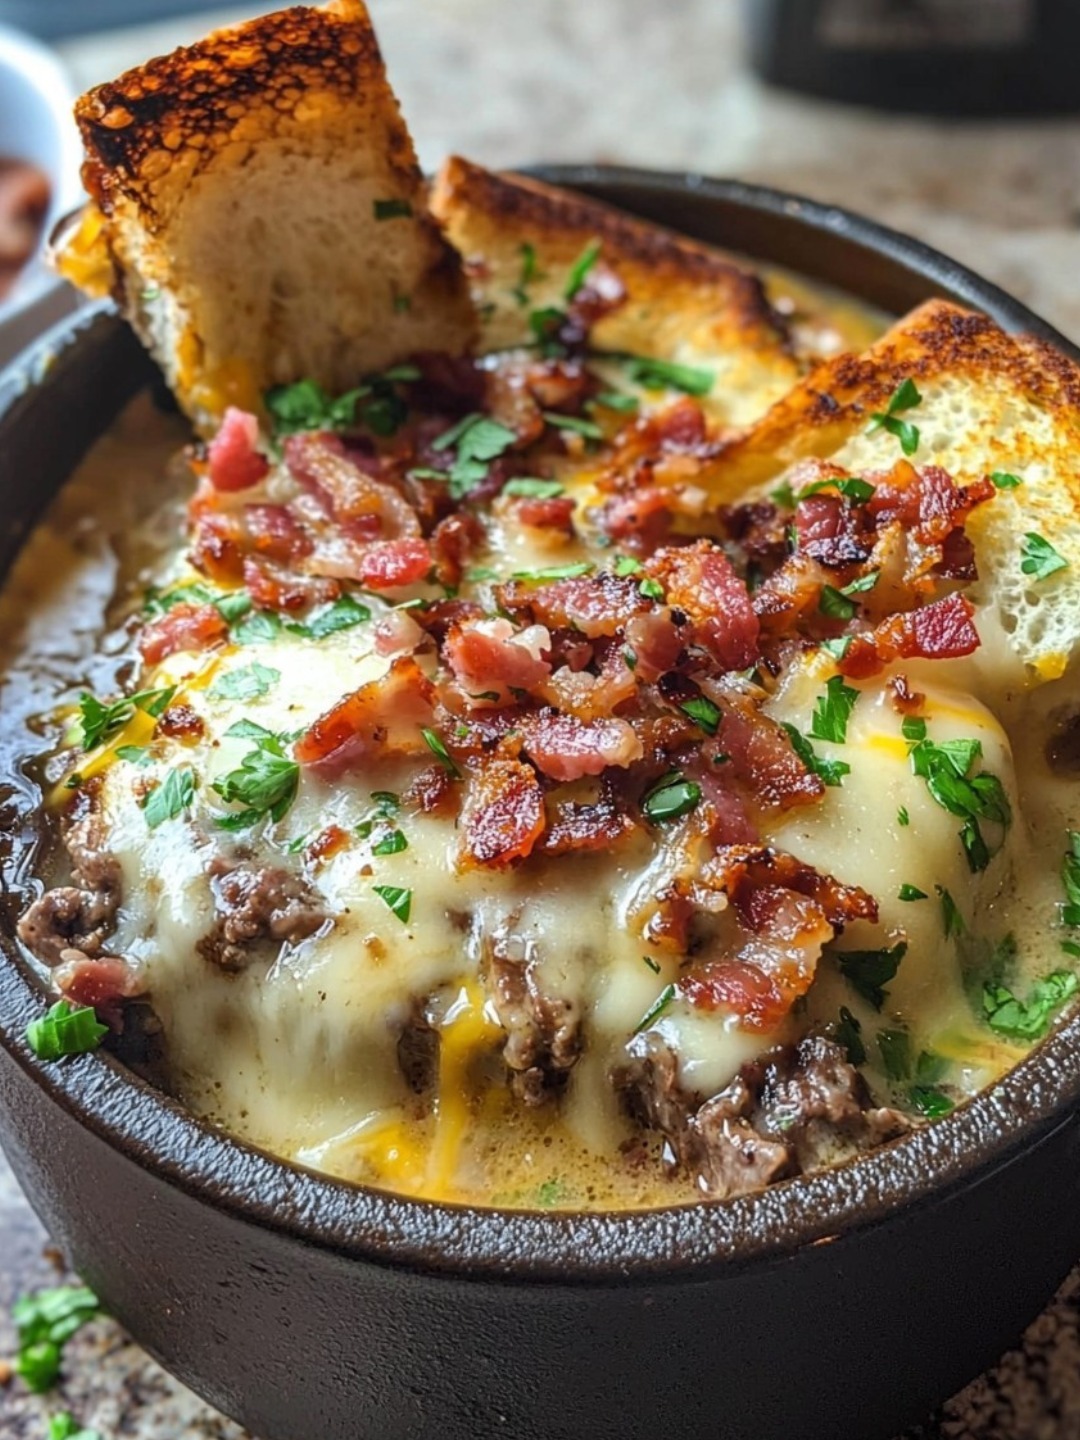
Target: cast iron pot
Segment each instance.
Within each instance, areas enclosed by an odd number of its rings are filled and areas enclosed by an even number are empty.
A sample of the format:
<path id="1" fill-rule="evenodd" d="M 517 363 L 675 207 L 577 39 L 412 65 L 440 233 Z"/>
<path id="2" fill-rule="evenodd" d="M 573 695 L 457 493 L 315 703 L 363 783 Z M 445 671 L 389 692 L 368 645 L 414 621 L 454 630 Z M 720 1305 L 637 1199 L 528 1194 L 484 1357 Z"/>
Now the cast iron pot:
<path id="1" fill-rule="evenodd" d="M 879 1440 L 916 1420 L 994 1360 L 1039 1310 L 1080 1252 L 1080 1019 L 1071 1020 L 998 1084 L 951 1117 L 850 1165 L 731 1202 L 626 1214 L 509 1213 L 412 1200 L 336 1182 L 283 1164 L 200 1123 L 103 1053 L 42 1066 L 24 1043 L 25 1026 L 47 1003 L 9 938 L 0 957 L 0 1135 L 13 1167 L 47 1227 L 109 1309 L 149 1351 L 187 1384 L 266 1440 L 484 1440 L 562 1440 L 674 1436 L 681 1440 Z M 537 173 L 701 237 L 841 286 L 886 310 L 900 311 L 936 294 L 951 297 L 1078 354 L 1042 322 L 992 286 L 923 246 L 841 211 L 742 184 L 614 169 L 566 168 Z M 0 380 L 1 573 L 36 515 L 93 439 L 153 371 L 116 316 L 101 308 L 54 331 Z"/>

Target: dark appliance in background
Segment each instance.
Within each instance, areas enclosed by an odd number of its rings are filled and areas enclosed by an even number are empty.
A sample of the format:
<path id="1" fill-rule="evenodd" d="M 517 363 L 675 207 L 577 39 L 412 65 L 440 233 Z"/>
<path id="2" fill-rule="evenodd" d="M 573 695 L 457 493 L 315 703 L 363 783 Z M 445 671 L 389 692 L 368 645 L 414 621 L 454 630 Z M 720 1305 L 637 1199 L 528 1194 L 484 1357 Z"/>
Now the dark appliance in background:
<path id="1" fill-rule="evenodd" d="M 87 34 L 113 27 L 153 22 L 177 14 L 193 13 L 212 8 L 229 9 L 229 0 L 0 0 L 0 23 L 17 27 L 45 39 L 55 39 L 71 34 Z M 267 0 L 266 9 L 280 8 L 277 0 Z"/>
<path id="2" fill-rule="evenodd" d="M 1080 3 L 1076 0 L 741 0 L 752 67 L 768 82 L 825 98 L 892 110 L 938 114 L 995 116 L 1080 110 Z"/>

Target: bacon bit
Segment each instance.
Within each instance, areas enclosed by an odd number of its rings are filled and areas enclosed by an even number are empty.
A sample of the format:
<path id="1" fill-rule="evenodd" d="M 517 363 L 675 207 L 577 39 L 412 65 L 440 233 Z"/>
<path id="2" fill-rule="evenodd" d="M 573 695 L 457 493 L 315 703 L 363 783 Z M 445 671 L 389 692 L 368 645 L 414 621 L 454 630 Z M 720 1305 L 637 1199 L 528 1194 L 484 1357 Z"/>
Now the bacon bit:
<path id="1" fill-rule="evenodd" d="M 370 682 L 343 697 L 308 728 L 295 744 L 294 756 L 301 765 L 316 765 L 335 757 L 349 762 L 376 748 L 380 756 L 424 753 L 426 748 L 419 727 L 431 724 L 434 687 L 411 657 L 402 657 L 394 661 L 386 675 Z M 337 756 L 347 746 L 347 755 Z"/>
<path id="2" fill-rule="evenodd" d="M 604 658 L 599 676 L 586 671 L 576 672 L 566 665 L 557 669 L 539 691 L 541 697 L 556 709 L 576 716 L 581 720 L 590 721 L 609 716 L 622 704 L 633 698 L 637 690 L 636 674 L 626 665 L 623 645 L 613 644 Z"/>
<path id="3" fill-rule="evenodd" d="M 779 888 L 808 897 L 820 905 L 825 917 L 838 931 L 855 920 L 878 921 L 878 906 L 874 897 L 860 887 L 846 885 L 786 852 L 763 846 L 732 845 L 718 850 L 703 870 L 703 880 L 724 891 L 750 928 L 760 929 L 762 924 L 756 895 L 758 891 Z"/>
<path id="4" fill-rule="evenodd" d="M 435 639 L 438 645 L 443 645 L 452 628 L 476 620 L 486 618 L 486 612 L 477 602 L 470 600 L 449 599 L 438 601 L 412 613 L 416 623 Z"/>
<path id="5" fill-rule="evenodd" d="M 259 560 L 249 555 L 243 562 L 243 580 L 255 606 L 263 610 L 294 611 L 313 605 L 332 601 L 342 592 L 338 581 L 327 577 L 299 575 L 268 560 Z"/>
<path id="6" fill-rule="evenodd" d="M 778 983 L 757 964 L 739 959 L 712 963 L 686 975 L 679 985 L 679 991 L 694 1008 L 710 1011 L 722 1009 L 739 1016 L 747 1029 L 766 1031 L 776 1028 L 790 1009 L 791 1003 Z"/>
<path id="7" fill-rule="evenodd" d="M 499 619 L 470 621 L 452 628 L 445 642 L 445 656 L 467 698 L 482 706 L 508 703 L 514 690 L 532 691 L 550 676 L 550 665 L 541 656 L 550 646 L 550 635 L 543 626 L 534 625 L 517 632 L 509 620 Z"/>
<path id="8" fill-rule="evenodd" d="M 578 413 L 587 397 L 592 383 L 588 372 L 578 361 L 551 359 L 530 364 L 524 373 L 524 383 L 541 410 Z"/>
<path id="9" fill-rule="evenodd" d="M 557 497 L 544 499 L 523 497 L 517 500 L 515 506 L 516 516 L 522 524 L 538 528 L 554 529 L 562 531 L 568 535 L 573 533 L 573 516 L 576 502 L 570 497 Z"/>
<path id="10" fill-rule="evenodd" d="M 283 562 L 299 559 L 311 554 L 314 546 L 311 536 L 289 508 L 279 504 L 249 504 L 243 508 L 243 521 L 246 532 L 247 548 L 260 556 Z"/>
<path id="11" fill-rule="evenodd" d="M 907 677 L 902 674 L 892 676 L 889 682 L 892 693 L 892 702 L 896 710 L 903 715 L 916 714 L 921 710 L 925 702 L 926 697 L 923 693 L 911 690 Z"/>
<path id="12" fill-rule="evenodd" d="M 638 826 L 630 814 L 620 808 L 611 794 L 604 794 L 597 802 L 589 804 L 571 801 L 554 801 L 549 797 L 549 822 L 540 847 L 544 854 L 559 855 L 575 851 L 588 852 L 610 849 L 628 837 Z"/>
<path id="13" fill-rule="evenodd" d="M 269 472 L 269 461 L 256 449 L 259 436 L 259 428 L 256 416 L 234 407 L 227 407 L 219 429 L 208 448 L 208 473 L 211 482 L 219 492 L 234 492 L 249 488 L 261 482 Z"/>
<path id="14" fill-rule="evenodd" d="M 182 602 L 144 628 L 139 638 L 139 650 L 145 662 L 152 665 L 175 653 L 186 651 L 201 651 L 225 638 L 228 628 L 225 620 L 213 605 Z"/>
<path id="15" fill-rule="evenodd" d="M 430 547 L 435 561 L 435 577 L 440 584 L 450 587 L 457 587 L 461 582 L 467 562 L 485 539 L 484 529 L 477 517 L 467 512 L 458 512 L 440 521 L 430 537 Z"/>
<path id="16" fill-rule="evenodd" d="M 404 498 L 390 485 L 362 471 L 357 462 L 358 456 L 347 456 L 343 442 L 336 436 L 313 431 L 287 437 L 284 443 L 285 462 L 296 480 L 314 496 L 325 510 L 339 520 L 351 520 L 369 516 L 377 520 L 382 538 L 389 539 L 417 536 L 420 532 L 419 520 Z M 369 461 L 374 467 L 382 462 Z"/>
<path id="17" fill-rule="evenodd" d="M 795 512 L 795 523 L 799 550 L 832 569 L 864 563 L 873 551 L 874 533 L 868 527 L 864 507 L 853 507 L 838 495 L 819 493 L 799 500 Z"/>
<path id="18" fill-rule="evenodd" d="M 662 448 L 669 450 L 697 452 L 707 442 L 707 431 L 704 413 L 700 404 L 689 396 L 684 396 L 667 406 L 661 411 L 649 417 L 653 431 Z"/>
<path id="19" fill-rule="evenodd" d="M 880 672 L 885 665 L 898 658 L 916 658 L 935 659 L 958 658 L 974 653 L 981 641 L 973 622 L 974 608 L 966 598 L 955 592 L 912 612 L 892 615 L 870 634 L 856 636 L 837 666 L 848 678 L 866 678 Z"/>
<path id="20" fill-rule="evenodd" d="M 462 861 L 465 866 L 482 865 L 501 869 L 529 855 L 544 831 L 546 820 L 543 792 L 533 767 L 516 760 L 495 759 L 486 764 L 470 778 L 460 820 L 463 833 Z"/>
<path id="21" fill-rule="evenodd" d="M 349 838 L 348 833 L 341 827 L 336 824 L 331 824 L 322 830 L 305 848 L 307 856 L 316 861 L 324 860 L 339 852 L 348 842 Z"/>
<path id="22" fill-rule="evenodd" d="M 162 734 L 188 741 L 195 741 L 203 735 L 205 728 L 203 719 L 195 709 L 187 704 L 181 703 L 168 707 L 158 720 L 158 728 Z"/>
<path id="23" fill-rule="evenodd" d="M 638 583 L 632 577 L 619 577 L 607 570 L 594 575 L 575 577 L 536 587 L 515 581 L 496 587 L 496 594 L 501 608 L 513 614 L 526 614 L 535 622 L 551 628 L 572 628 L 589 638 L 614 635 L 634 615 L 650 609 L 650 603 L 640 592 Z"/>
<path id="24" fill-rule="evenodd" d="M 698 784 L 702 792 L 702 801 L 695 813 L 695 823 L 704 826 L 710 840 L 716 845 L 727 846 L 757 844 L 759 837 L 742 797 L 732 789 L 730 783 L 734 777 L 732 764 L 723 762 L 718 769 L 707 765 L 689 765 L 684 769 L 687 776 Z"/>
<path id="25" fill-rule="evenodd" d="M 626 645 L 634 657 L 634 673 L 643 683 L 654 683 L 666 672 L 675 668 L 684 650 L 684 642 L 679 628 L 675 623 L 671 609 L 666 606 L 634 617 L 627 622 L 624 634 Z"/>
<path id="26" fill-rule="evenodd" d="M 407 807 L 417 809 L 426 814 L 436 813 L 444 809 L 454 793 L 454 780 L 442 765 L 434 764 L 419 771 L 402 795 L 402 803 Z"/>
<path id="27" fill-rule="evenodd" d="M 522 717 L 521 726 L 527 754 L 542 772 L 557 781 L 566 782 L 601 774 L 609 765 L 624 769 L 644 756 L 641 742 L 627 721 L 612 717 L 585 722 L 547 709 Z"/>
<path id="28" fill-rule="evenodd" d="M 686 613 L 693 622 L 695 638 L 727 670 L 748 668 L 758 657 L 759 624 L 748 590 L 721 549 L 710 540 L 701 540 L 687 547 L 661 549 L 644 563 L 647 573 L 664 585 L 668 601 Z"/>
<path id="29" fill-rule="evenodd" d="M 374 649 L 377 654 L 385 658 L 415 651 L 427 638 L 425 632 L 406 610 L 394 610 L 380 619 L 376 624 L 373 631 Z"/>
<path id="30" fill-rule="evenodd" d="M 427 542 L 418 537 L 413 537 L 373 544 L 363 556 L 360 565 L 360 579 L 369 589 L 379 592 L 403 587 L 424 579 L 432 568 L 433 558 Z"/>
<path id="31" fill-rule="evenodd" d="M 91 1006 L 112 1030 L 118 1033 L 122 1028 L 123 1001 L 145 993 L 147 988 L 142 972 L 123 958 L 104 955 L 92 959 L 79 949 L 64 949 L 60 955 L 61 963 L 53 973 L 53 979 L 62 996 L 78 1006 Z"/>
<path id="32" fill-rule="evenodd" d="M 660 544 L 667 536 L 671 525 L 674 494 L 671 489 L 646 484 L 630 492 L 609 498 L 599 509 L 596 515 L 597 524 L 614 541 L 636 541 L 634 548 L 640 551 Z"/>
<path id="33" fill-rule="evenodd" d="M 715 681 L 701 676 L 700 689 L 721 709 L 722 717 L 716 738 L 717 751 L 725 753 L 734 776 L 748 784 L 756 802 L 785 809 L 819 800 L 824 795 L 824 784 L 818 776 L 808 771 L 793 749 L 789 737 L 779 724 L 761 710 L 759 698 L 736 682 Z"/>
<path id="34" fill-rule="evenodd" d="M 243 527 L 236 516 L 204 512 L 194 524 L 191 555 L 192 564 L 205 575 L 219 583 L 236 584 L 241 580 L 243 572 L 243 552 L 244 540 Z"/>
<path id="35" fill-rule="evenodd" d="M 929 464 L 917 472 L 907 460 L 900 460 L 886 475 L 869 477 L 877 482 L 874 494 L 864 508 L 879 527 L 895 521 L 924 546 L 943 545 L 951 532 L 962 527 L 972 509 L 993 497 L 996 492 L 992 483 L 985 477 L 968 486 L 957 486 L 950 475 L 940 467 Z"/>

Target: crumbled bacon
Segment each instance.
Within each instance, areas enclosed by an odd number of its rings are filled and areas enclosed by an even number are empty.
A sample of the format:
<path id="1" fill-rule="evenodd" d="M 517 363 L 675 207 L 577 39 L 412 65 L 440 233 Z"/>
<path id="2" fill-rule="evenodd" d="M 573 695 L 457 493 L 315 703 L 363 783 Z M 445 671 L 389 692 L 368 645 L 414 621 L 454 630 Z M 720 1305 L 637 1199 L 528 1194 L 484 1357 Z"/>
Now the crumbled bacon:
<path id="1" fill-rule="evenodd" d="M 543 626 L 533 625 L 519 631 L 505 618 L 469 621 L 451 628 L 445 643 L 446 658 L 465 695 L 480 704 L 506 704 L 515 691 L 531 692 L 550 676 L 550 666 L 542 655 L 550 646 L 550 635 Z"/>
<path id="2" fill-rule="evenodd" d="M 624 634 L 629 654 L 628 661 L 638 680 L 647 683 L 654 683 L 666 672 L 674 668 L 682 655 L 685 644 L 680 628 L 676 623 L 671 609 L 665 606 L 630 618 L 626 624 Z"/>
<path id="3" fill-rule="evenodd" d="M 462 841 L 462 862 L 466 867 L 479 865 L 502 868 L 529 855 L 542 834 L 546 821 L 543 792 L 533 767 L 516 760 L 496 759 L 483 764 L 469 778 L 461 814 Z"/>
<path id="4" fill-rule="evenodd" d="M 244 507 L 242 516 L 247 548 L 254 553 L 283 563 L 303 558 L 311 553 L 314 545 L 311 536 L 290 508 L 281 504 L 249 504 Z"/>
<path id="5" fill-rule="evenodd" d="M 725 670 L 743 669 L 753 665 L 758 657 L 759 623 L 745 583 L 738 575 L 722 550 L 711 541 L 701 540 L 687 547 L 660 549 L 645 563 L 646 572 L 664 586 L 669 603 L 683 611 L 693 622 L 695 638 Z"/>
<path id="6" fill-rule="evenodd" d="M 548 824 L 540 847 L 546 855 L 557 855 L 578 851 L 609 850 L 633 833 L 637 826 L 630 814 L 620 806 L 610 792 L 605 792 L 596 802 L 590 803 L 548 798 Z"/>
<path id="7" fill-rule="evenodd" d="M 597 719 L 587 722 L 547 709 L 524 716 L 520 724 L 527 753 L 541 771 L 554 780 L 566 782 L 603 773 L 609 767 L 625 768 L 643 756 L 642 744 L 632 728 L 626 721 L 613 717 Z"/>
<path id="8" fill-rule="evenodd" d="M 851 678 L 866 678 L 879 672 L 887 664 L 897 658 L 956 659 L 974 653 L 981 643 L 973 620 L 974 608 L 966 598 L 956 592 L 911 612 L 892 615 L 872 632 L 855 637 L 838 664 L 841 672 Z"/>
<path id="9" fill-rule="evenodd" d="M 430 546 L 435 565 L 435 579 L 442 585 L 455 588 L 460 584 L 467 564 L 473 552 L 484 542 L 484 528 L 474 515 L 460 512 L 443 518 L 436 526 L 430 538 Z"/>
<path id="10" fill-rule="evenodd" d="M 174 606 L 164 615 L 146 625 L 139 638 L 140 653 L 147 664 L 155 665 L 168 656 L 183 651 L 201 651 L 224 639 L 228 630 L 228 625 L 214 605 L 183 602 Z"/>
<path id="11" fill-rule="evenodd" d="M 923 545 L 942 545 L 953 531 L 961 527 L 972 509 L 995 495 L 993 484 L 985 477 L 967 486 L 957 486 L 945 470 L 935 465 L 927 465 L 918 470 L 906 460 L 900 460 L 883 476 L 873 475 L 868 478 L 877 483 L 874 494 L 866 503 L 866 511 L 879 527 L 896 520 Z"/>
<path id="12" fill-rule="evenodd" d="M 633 616 L 651 608 L 648 599 L 641 595 L 638 582 L 631 577 L 619 577 L 608 570 L 595 575 L 578 576 L 538 586 L 514 580 L 497 588 L 496 593 L 501 608 L 512 614 L 528 616 L 536 623 L 552 628 L 571 628 L 590 638 L 613 635 Z"/>
<path id="13" fill-rule="evenodd" d="M 259 427 L 256 415 L 229 406 L 225 412 L 219 430 L 209 445 L 207 454 L 209 479 L 218 491 L 231 492 L 250 488 L 262 481 L 269 472 L 269 462 L 258 450 Z"/>
<path id="14" fill-rule="evenodd" d="M 837 495 L 817 493 L 799 500 L 795 513 L 795 525 L 799 550 L 830 568 L 840 568 L 854 564 L 862 564 L 871 556 L 874 540 L 873 531 L 866 525 L 864 508 L 852 505 Z"/>
<path id="15" fill-rule="evenodd" d="M 294 611 L 333 600 L 342 592 L 338 581 L 327 577 L 305 576 L 270 561 L 248 556 L 243 563 L 243 580 L 255 606 L 261 609 L 277 611 Z"/>
<path id="16" fill-rule="evenodd" d="M 66 949 L 61 952 L 59 965 L 53 973 L 53 979 L 61 995 L 75 1005 L 93 1008 L 101 1019 L 116 1033 L 122 1028 L 123 1001 L 144 994 L 147 988 L 145 978 L 141 970 L 123 958 L 106 955 L 91 958 L 78 949 Z"/>
<path id="17" fill-rule="evenodd" d="M 158 722 L 158 728 L 161 734 L 193 742 L 204 734 L 205 727 L 203 719 L 197 710 L 185 703 L 170 705 L 161 715 Z"/>
<path id="18" fill-rule="evenodd" d="M 359 577 L 363 584 L 373 591 L 391 590 L 412 584 L 424 579 L 432 567 L 432 556 L 427 542 L 417 536 L 372 544 L 361 557 Z"/>
<path id="19" fill-rule="evenodd" d="M 325 510 L 339 521 L 369 517 L 378 521 L 380 539 L 393 539 L 419 535 L 420 527 L 416 514 L 395 487 L 365 471 L 370 468 L 381 472 L 381 462 L 375 462 L 361 469 L 356 454 L 347 455 L 340 437 L 319 432 L 305 432 L 287 437 L 284 444 L 284 458 L 290 472 L 318 501 Z"/>
<path id="20" fill-rule="evenodd" d="M 426 640 L 425 632 L 416 622 L 408 610 L 396 609 L 380 619 L 374 627 L 373 634 L 375 652 L 384 658 L 413 652 Z"/>
<path id="21" fill-rule="evenodd" d="M 575 505 L 573 498 L 564 496 L 548 498 L 520 498 L 515 501 L 515 509 L 517 517 L 522 524 L 538 528 L 553 529 L 570 534 L 573 528 L 572 521 Z"/>
<path id="22" fill-rule="evenodd" d="M 793 749 L 790 738 L 780 725 L 760 709 L 760 695 L 736 680 L 717 681 L 703 677 L 699 683 L 704 694 L 720 708 L 721 716 L 714 749 L 727 757 L 723 763 L 730 766 L 734 774 L 749 785 L 756 800 L 767 805 L 785 809 L 817 800 L 824 794 L 823 782 L 805 766 Z"/>
<path id="23" fill-rule="evenodd" d="M 295 743 L 294 756 L 301 765 L 316 765 L 334 758 L 347 763 L 376 751 L 380 756 L 427 753 L 420 727 L 430 725 L 433 718 L 433 686 L 411 657 L 402 657 L 394 661 L 386 675 L 344 696 L 310 726 Z"/>

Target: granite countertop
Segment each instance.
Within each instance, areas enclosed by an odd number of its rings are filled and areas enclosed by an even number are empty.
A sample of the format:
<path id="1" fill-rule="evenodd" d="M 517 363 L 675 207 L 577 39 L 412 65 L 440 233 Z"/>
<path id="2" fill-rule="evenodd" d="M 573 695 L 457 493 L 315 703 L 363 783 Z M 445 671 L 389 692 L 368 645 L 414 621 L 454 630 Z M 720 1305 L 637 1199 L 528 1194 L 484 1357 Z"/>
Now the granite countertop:
<path id="1" fill-rule="evenodd" d="M 488 164 L 509 165 L 539 161 L 607 161 L 746 178 L 851 207 L 939 247 L 1010 290 L 1065 333 L 1080 341 L 1080 286 L 1073 284 L 1080 252 L 1080 119 L 969 124 L 886 116 L 768 91 L 748 74 L 741 60 L 736 0 L 679 0 L 677 5 L 656 5 L 653 0 L 539 0 L 509 5 L 503 0 L 370 0 L 394 83 L 427 167 L 454 149 Z M 9 1440 L 43 1438 L 49 1411 L 67 1407 L 107 1438 L 126 1434 L 142 1440 L 241 1440 L 239 1428 L 211 1412 L 150 1361 L 110 1322 L 102 1320 L 71 1342 L 63 1388 L 46 1402 L 28 1396 L 17 1381 L 0 1388 L 0 1432 Z M 1072 1440 L 1080 1435 L 1080 1269 L 995 1371 L 973 1383 L 907 1440 Z M 12 1348 L 6 1311 L 18 1292 L 55 1281 L 60 1258 L 46 1253 L 47 1239 L 0 1159 L 0 1358 Z M 225 20 L 266 8 L 255 5 L 64 43 L 60 51 L 79 89 Z"/>

